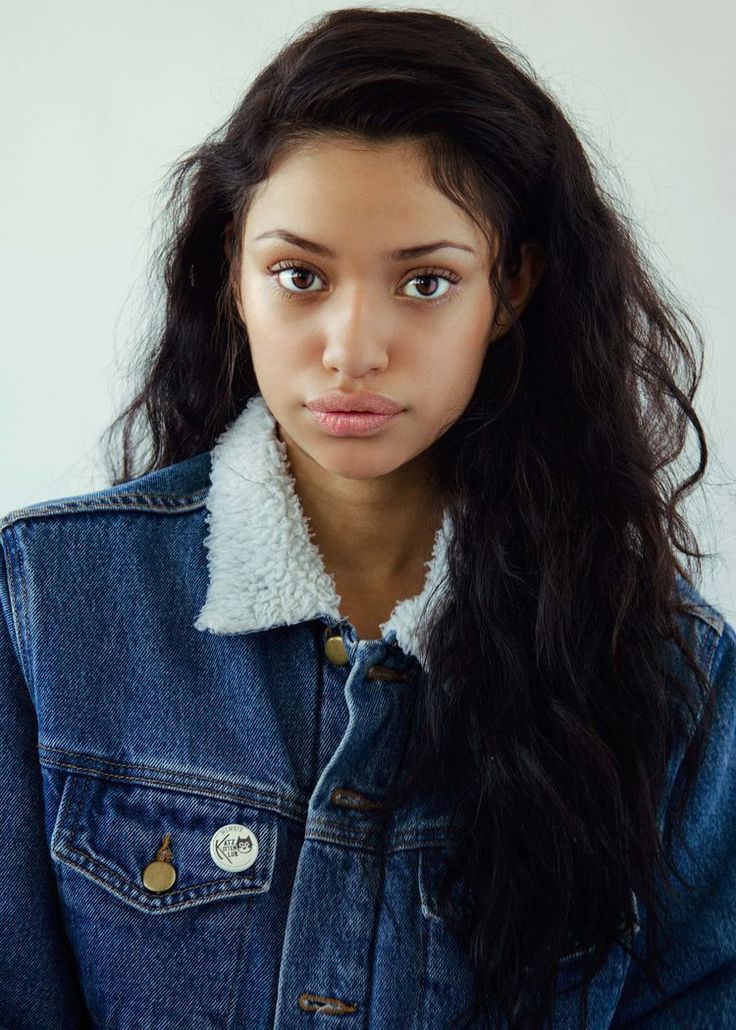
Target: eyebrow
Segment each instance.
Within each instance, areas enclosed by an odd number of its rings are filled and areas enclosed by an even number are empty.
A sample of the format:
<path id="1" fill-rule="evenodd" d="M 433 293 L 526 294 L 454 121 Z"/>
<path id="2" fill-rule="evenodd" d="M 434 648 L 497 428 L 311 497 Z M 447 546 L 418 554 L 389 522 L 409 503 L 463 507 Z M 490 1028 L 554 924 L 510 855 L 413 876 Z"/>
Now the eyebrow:
<path id="1" fill-rule="evenodd" d="M 446 248 L 453 248 L 465 251 L 475 255 L 475 250 L 469 246 L 446 240 L 442 240 L 405 248 L 396 249 L 381 256 L 383 261 L 390 262 L 396 262 L 421 256 L 433 251 Z M 270 238 L 281 239 L 290 244 L 315 253 L 323 257 L 333 258 L 337 256 L 335 251 L 324 245 L 301 237 L 287 230 L 279 229 L 266 232 L 256 236 L 255 240 Z"/>

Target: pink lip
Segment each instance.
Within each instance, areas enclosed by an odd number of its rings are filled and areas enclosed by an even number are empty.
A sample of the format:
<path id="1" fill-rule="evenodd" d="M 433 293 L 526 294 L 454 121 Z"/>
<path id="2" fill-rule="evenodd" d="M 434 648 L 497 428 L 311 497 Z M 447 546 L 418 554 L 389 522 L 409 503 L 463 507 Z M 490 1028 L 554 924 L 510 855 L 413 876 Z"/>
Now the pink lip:
<path id="1" fill-rule="evenodd" d="M 384 415 L 392 415 L 402 410 L 401 406 L 391 399 L 382 395 L 368 392 L 354 392 L 350 393 L 336 390 L 330 392 L 305 403 L 313 413 L 318 412 L 326 413 L 337 412 L 359 413 L 366 412 Z"/>
<path id="2" fill-rule="evenodd" d="M 324 412 L 312 410 L 311 413 L 316 422 L 331 436 L 365 436 L 370 435 L 391 421 L 399 413 L 383 414 L 371 412 Z"/>

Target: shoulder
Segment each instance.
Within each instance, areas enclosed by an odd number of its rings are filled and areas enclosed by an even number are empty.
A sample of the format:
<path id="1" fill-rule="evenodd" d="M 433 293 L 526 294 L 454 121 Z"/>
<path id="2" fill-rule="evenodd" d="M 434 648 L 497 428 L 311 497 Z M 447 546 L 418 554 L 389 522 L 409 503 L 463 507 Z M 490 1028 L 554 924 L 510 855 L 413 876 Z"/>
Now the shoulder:
<path id="1" fill-rule="evenodd" d="M 200 508 L 204 505 L 209 486 L 211 451 L 206 451 L 175 464 L 158 469 L 123 483 L 81 494 L 43 500 L 12 510 L 0 516 L 0 534 L 25 522 L 36 520 L 65 519 L 83 514 L 128 511 L 150 511 L 156 513 L 175 513 Z"/>
<path id="2" fill-rule="evenodd" d="M 732 625 L 719 607 L 705 598 L 698 588 L 694 584 L 677 572 L 676 579 L 680 609 L 677 615 L 678 625 L 686 640 L 693 650 L 699 666 L 710 680 L 713 670 L 716 653 L 733 653 L 735 632 Z"/>
<path id="3" fill-rule="evenodd" d="M 680 600 L 689 610 L 692 614 L 711 627 L 715 633 L 720 636 L 723 632 L 727 622 L 723 614 L 718 607 L 706 600 L 697 587 L 678 572 L 675 577 Z"/>
<path id="4" fill-rule="evenodd" d="M 677 705 L 684 717 L 685 736 L 680 738 L 673 752 L 673 770 L 677 770 L 697 735 L 705 741 L 711 759 L 706 759 L 706 766 L 725 762 L 736 766 L 736 632 L 732 623 L 717 605 L 705 599 L 696 586 L 678 576 L 680 608 L 676 616 L 677 626 L 696 666 L 696 670 L 681 650 L 680 643 L 671 638 L 666 641 L 666 674 L 686 688 L 684 694 L 677 694 Z"/>
<path id="5" fill-rule="evenodd" d="M 125 600 L 153 588 L 162 597 L 170 584 L 184 581 L 198 584 L 206 572 L 200 548 L 209 486 L 210 451 L 120 484 L 80 494 L 39 501 L 11 511 L 0 517 L 0 607 L 18 638 L 17 655 L 30 681 L 32 640 L 42 641 L 50 634 L 71 635 L 82 618 L 89 621 L 97 612 L 102 620 L 100 632 L 105 633 L 105 611 L 128 604 L 132 612 L 134 602 Z"/>

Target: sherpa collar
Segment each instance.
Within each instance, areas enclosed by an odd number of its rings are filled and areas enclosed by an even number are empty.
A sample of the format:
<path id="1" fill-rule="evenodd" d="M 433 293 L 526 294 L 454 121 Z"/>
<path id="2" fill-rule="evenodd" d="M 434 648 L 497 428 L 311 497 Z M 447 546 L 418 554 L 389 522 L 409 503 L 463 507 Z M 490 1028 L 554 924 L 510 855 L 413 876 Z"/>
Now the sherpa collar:
<path id="1" fill-rule="evenodd" d="M 285 443 L 278 438 L 274 417 L 260 393 L 253 396 L 240 414 L 217 439 L 212 451 L 206 522 L 210 530 L 204 544 L 208 552 L 209 581 L 205 602 L 193 626 L 218 633 L 246 633 L 319 618 L 342 619 L 334 578 L 326 572 L 321 553 L 312 538 L 291 473 Z M 397 602 L 387 622 L 380 626 L 385 642 L 396 644 L 426 667 L 417 633 L 423 606 L 437 587 L 432 606 L 441 598 L 447 564 L 446 552 L 451 526 L 448 510 L 438 531 L 423 588 L 418 595 Z"/>

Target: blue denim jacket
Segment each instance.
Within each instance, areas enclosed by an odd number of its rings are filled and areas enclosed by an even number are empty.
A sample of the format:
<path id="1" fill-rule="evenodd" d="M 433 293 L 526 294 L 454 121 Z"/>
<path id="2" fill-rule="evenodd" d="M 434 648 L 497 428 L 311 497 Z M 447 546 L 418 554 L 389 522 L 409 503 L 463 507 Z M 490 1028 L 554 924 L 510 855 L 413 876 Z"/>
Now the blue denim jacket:
<path id="1" fill-rule="evenodd" d="M 381 819 L 381 798 L 397 771 L 408 695 L 426 668 L 416 632 L 422 604 L 442 582 L 449 523 L 441 524 L 422 593 L 397 604 L 379 639 L 362 641 L 346 618 L 303 514 L 272 416 L 258 394 L 206 453 L 119 486 L 14 510 L 0 520 L 0 714 L 3 785 L 0 879 L 0 1026 L 6 1030 L 142 1030 L 342 1027 L 396 1030 L 448 1027 L 471 1001 L 471 969 L 438 917 L 435 887 L 449 838 L 448 810 L 440 799 L 400 809 L 388 822 Z M 664 980 L 679 1017 L 698 1028 L 736 1027 L 736 634 L 720 613 L 682 580 L 694 610 L 683 623 L 719 702 L 702 778 L 689 808 L 685 838 L 693 854 L 680 865 L 695 889 L 676 894 L 668 926 Z M 618 945 L 592 983 L 588 1027 L 668 1028 L 676 1025 Z M 554 1030 L 581 1028 L 576 986 L 585 954 L 571 950 L 561 964 Z M 647 913 L 634 896 L 633 948 L 641 950 Z M 669 784 L 675 783 L 685 745 L 671 759 Z"/>

